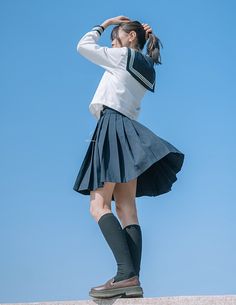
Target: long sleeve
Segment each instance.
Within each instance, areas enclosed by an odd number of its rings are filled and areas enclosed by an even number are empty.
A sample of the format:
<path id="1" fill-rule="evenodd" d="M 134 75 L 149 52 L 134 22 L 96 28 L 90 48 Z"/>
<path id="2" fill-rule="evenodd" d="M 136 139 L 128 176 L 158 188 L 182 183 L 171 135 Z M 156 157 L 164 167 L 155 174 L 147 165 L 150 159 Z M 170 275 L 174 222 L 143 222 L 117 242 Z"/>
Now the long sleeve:
<path id="1" fill-rule="evenodd" d="M 103 46 L 101 46 L 97 43 L 100 37 L 101 37 L 101 33 L 104 31 L 102 27 L 98 26 L 94 26 L 91 31 L 87 32 L 80 40 L 77 45 L 77 51 L 83 56 L 92 62 L 106 69 L 107 68 L 115 68 L 119 67 L 119 64 L 122 59 L 123 55 L 126 53 L 127 49 L 126 47 L 118 48 L 111 48 Z"/>

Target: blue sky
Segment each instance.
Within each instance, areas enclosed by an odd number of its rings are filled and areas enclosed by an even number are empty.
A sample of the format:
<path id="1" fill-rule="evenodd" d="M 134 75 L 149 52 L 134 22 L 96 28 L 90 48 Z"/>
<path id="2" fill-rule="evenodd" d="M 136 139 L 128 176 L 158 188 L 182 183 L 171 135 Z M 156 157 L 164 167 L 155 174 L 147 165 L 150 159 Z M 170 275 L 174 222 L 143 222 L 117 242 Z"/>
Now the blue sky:
<path id="1" fill-rule="evenodd" d="M 201 0 L 197 1 L 173 0 L 140 2 L 134 1 L 60 1 L 0 0 L 0 32 L 1 36 L 0 59 L 0 133 L 1 139 L 0 170 L 0 303 L 89 299 L 88 292 L 92 286 L 102 284 L 116 273 L 115 260 L 97 224 L 89 212 L 89 196 L 78 194 L 72 188 L 88 145 L 88 140 L 96 125 L 96 119 L 89 113 L 88 106 L 103 72 L 102 68 L 91 63 L 76 52 L 76 46 L 79 39 L 94 26 L 113 16 L 122 15 L 150 24 L 162 43 L 162 65 L 157 67 L 157 85 L 155 94 L 148 92 L 142 102 L 139 121 L 185 153 L 185 162 L 171 192 L 155 197 L 141 197 L 136 200 L 143 237 L 143 252 L 140 278 L 145 297 L 186 295 L 235 294 L 236 254 L 236 228 L 235 155 L 236 151 L 235 134 L 235 60 L 236 48 L 235 33 L 236 23 L 234 14 L 236 7 L 235 1 Z M 100 45 L 109 45 L 110 26 L 100 39 Z"/>

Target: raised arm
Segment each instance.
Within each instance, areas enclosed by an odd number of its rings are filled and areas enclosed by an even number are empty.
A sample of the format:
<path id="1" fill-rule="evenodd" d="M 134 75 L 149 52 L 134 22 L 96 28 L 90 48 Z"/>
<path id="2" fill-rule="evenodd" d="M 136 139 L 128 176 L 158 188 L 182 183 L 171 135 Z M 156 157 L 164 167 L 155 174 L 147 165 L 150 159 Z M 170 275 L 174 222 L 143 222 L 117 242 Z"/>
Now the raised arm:
<path id="1" fill-rule="evenodd" d="M 116 68 L 119 64 L 122 58 L 122 56 L 126 50 L 125 48 L 112 48 L 101 46 L 97 43 L 105 29 L 110 25 L 121 23 L 119 22 L 129 21 L 130 19 L 126 17 L 122 16 L 112 18 L 108 19 L 101 24 L 102 25 L 97 25 L 93 27 L 91 31 L 87 32 L 80 40 L 77 45 L 77 51 L 83 56 L 92 62 L 105 68 Z"/>

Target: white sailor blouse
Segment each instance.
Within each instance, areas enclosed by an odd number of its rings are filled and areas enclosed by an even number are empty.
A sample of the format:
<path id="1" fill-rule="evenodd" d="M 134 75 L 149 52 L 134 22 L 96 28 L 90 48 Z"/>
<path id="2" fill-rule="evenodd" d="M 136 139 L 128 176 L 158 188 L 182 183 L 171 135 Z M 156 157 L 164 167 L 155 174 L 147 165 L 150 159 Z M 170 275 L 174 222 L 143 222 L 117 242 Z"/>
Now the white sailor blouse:
<path id="1" fill-rule="evenodd" d="M 92 100 L 89 105 L 90 112 L 99 120 L 103 104 L 118 111 L 132 119 L 137 119 L 141 108 L 140 106 L 142 98 L 147 90 L 154 92 L 156 75 L 152 58 L 134 49 L 126 47 L 116 48 L 111 48 L 104 46 L 100 46 L 97 42 L 105 29 L 99 25 L 93 27 L 91 31 L 87 32 L 80 40 L 77 45 L 77 51 L 83 56 L 89 60 L 105 69 L 104 73 L 96 90 Z"/>

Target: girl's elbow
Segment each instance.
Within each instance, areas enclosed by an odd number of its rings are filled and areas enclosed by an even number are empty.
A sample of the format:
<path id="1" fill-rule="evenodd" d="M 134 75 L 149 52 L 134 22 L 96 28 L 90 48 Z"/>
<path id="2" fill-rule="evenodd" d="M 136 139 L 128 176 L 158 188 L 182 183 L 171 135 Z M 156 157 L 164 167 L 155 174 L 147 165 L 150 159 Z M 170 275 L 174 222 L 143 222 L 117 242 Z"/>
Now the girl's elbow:
<path id="1" fill-rule="evenodd" d="M 76 48 L 76 49 L 78 53 L 80 53 L 82 49 L 82 45 L 79 41 Z"/>
<path id="2" fill-rule="evenodd" d="M 77 52 L 82 53 L 85 49 L 86 51 L 87 45 L 83 40 L 79 40 L 78 44 L 77 42 L 77 48 L 76 46 Z"/>
<path id="3" fill-rule="evenodd" d="M 88 46 L 80 43 L 78 43 L 77 46 L 77 52 L 81 55 L 86 57 L 89 53 L 89 49 Z"/>

